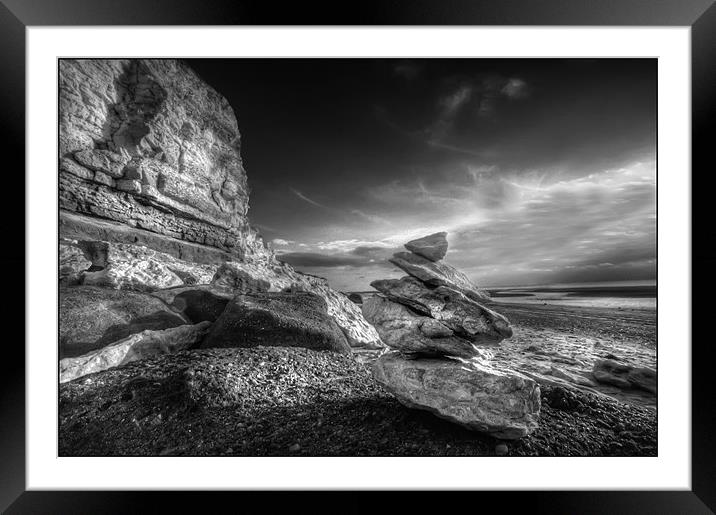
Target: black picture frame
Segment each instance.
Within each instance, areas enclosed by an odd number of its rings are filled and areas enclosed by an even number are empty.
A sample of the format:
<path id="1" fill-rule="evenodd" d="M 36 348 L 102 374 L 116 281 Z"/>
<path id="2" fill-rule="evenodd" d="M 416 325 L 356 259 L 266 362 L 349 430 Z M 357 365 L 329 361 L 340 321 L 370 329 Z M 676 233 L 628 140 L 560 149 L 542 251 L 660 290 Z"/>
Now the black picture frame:
<path id="1" fill-rule="evenodd" d="M 121 513 L 167 508 L 167 496 L 154 492 L 117 492 L 25 491 L 25 351 L 18 343 L 24 340 L 24 313 L 24 282 L 18 270 L 25 269 L 25 227 L 19 221 L 27 194 L 24 177 L 25 161 L 25 29 L 30 26 L 60 25 L 456 25 L 691 26 L 692 102 L 692 276 L 699 279 L 692 282 L 692 334 L 685 328 L 683 341 L 664 343 L 692 347 L 692 491 L 479 492 L 452 495 L 450 504 L 458 505 L 467 494 L 473 507 L 497 502 L 502 510 L 520 507 L 535 513 L 713 513 L 716 509 L 716 412 L 712 398 L 714 353 L 711 338 L 699 338 L 697 328 L 709 319 L 709 302 L 699 300 L 698 292 L 705 293 L 715 287 L 716 252 L 709 245 L 716 235 L 716 224 L 712 223 L 706 196 L 710 194 L 707 181 L 713 167 L 710 150 L 716 111 L 716 7 L 713 0 L 404 0 L 319 3 L 309 1 L 278 6 L 265 1 L 219 0 L 0 0 L 0 72 L 1 138 L 4 172 L 4 241 L 12 242 L 0 256 L 7 289 L 3 301 L 7 327 L 21 328 L 13 339 L 6 333 L 3 371 L 0 375 L 0 509 L 10 513 Z M 276 501 L 302 502 L 305 492 L 278 495 L 274 492 L 255 493 L 200 493 L 201 500 L 186 492 L 174 492 L 170 495 L 181 511 L 208 507 L 206 496 L 211 495 L 211 505 L 225 502 L 239 510 L 232 496 L 242 495 L 241 504 L 258 500 L 265 507 Z M 335 493 L 321 493 L 321 505 L 342 511 L 368 511 L 384 503 L 349 493 L 336 500 Z M 411 502 L 429 507 L 422 493 L 411 493 Z"/>

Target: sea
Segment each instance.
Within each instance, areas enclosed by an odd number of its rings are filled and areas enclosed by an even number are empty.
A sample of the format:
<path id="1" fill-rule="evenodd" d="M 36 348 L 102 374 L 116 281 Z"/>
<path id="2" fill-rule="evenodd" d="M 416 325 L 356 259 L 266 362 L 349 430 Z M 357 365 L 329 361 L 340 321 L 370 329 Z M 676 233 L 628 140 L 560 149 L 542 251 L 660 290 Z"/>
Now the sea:
<path id="1" fill-rule="evenodd" d="M 573 283 L 521 286 L 492 286 L 483 288 L 489 291 L 494 302 L 501 303 L 508 303 L 596 307 L 624 309 L 655 310 L 657 301 L 657 286 L 655 281 L 620 281 L 593 283 Z"/>

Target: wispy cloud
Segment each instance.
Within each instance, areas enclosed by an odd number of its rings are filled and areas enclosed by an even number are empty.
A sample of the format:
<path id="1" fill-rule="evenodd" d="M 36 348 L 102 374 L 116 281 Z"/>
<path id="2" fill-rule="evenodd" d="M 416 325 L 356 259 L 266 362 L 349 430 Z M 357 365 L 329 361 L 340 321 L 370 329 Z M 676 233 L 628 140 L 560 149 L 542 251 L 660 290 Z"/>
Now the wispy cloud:
<path id="1" fill-rule="evenodd" d="M 454 142 L 457 122 L 461 117 L 470 114 L 475 118 L 483 118 L 495 115 L 500 98 L 521 99 L 528 96 L 528 84 L 522 79 L 491 75 L 462 81 L 438 98 L 438 112 L 436 117 L 430 124 L 426 132 L 428 136 L 426 142 L 429 146 L 477 157 L 484 157 L 486 152 L 475 148 L 470 148 Z"/>
<path id="2" fill-rule="evenodd" d="M 446 95 L 442 96 L 439 100 L 439 104 L 442 109 L 440 117 L 447 118 L 453 117 L 470 99 L 473 93 L 473 86 L 466 84 L 462 84 L 458 88 Z"/>
<path id="3" fill-rule="evenodd" d="M 325 209 L 331 209 L 326 206 L 320 203 L 313 200 L 294 188 L 290 188 L 293 194 L 302 200 L 316 207 L 317 207 Z"/>
<path id="4" fill-rule="evenodd" d="M 477 150 L 454 145 L 443 142 L 433 137 L 433 138 L 427 140 L 427 144 L 432 147 L 448 150 L 456 153 L 474 157 L 483 158 L 489 157 L 493 155 L 493 152 L 486 150 Z"/>
<path id="5" fill-rule="evenodd" d="M 529 282 L 568 282 L 582 280 L 598 280 L 605 277 L 646 278 L 655 271 L 655 164 L 653 160 L 628 162 L 624 166 L 569 178 L 543 170 L 502 170 L 493 164 L 469 165 L 449 175 L 405 181 L 393 181 L 367 191 L 373 205 L 392 209 L 391 221 L 378 239 L 351 238 L 321 241 L 309 245 L 305 252 L 288 255 L 287 260 L 312 268 L 312 272 L 336 280 L 346 281 L 351 268 L 360 269 L 369 280 L 385 277 L 389 269 L 386 260 L 408 240 L 433 232 L 447 230 L 450 246 L 446 260 L 464 270 L 480 284 L 511 284 Z"/>
<path id="6" fill-rule="evenodd" d="M 384 224 L 389 223 L 389 220 L 383 217 L 379 216 L 375 214 L 367 213 L 365 211 L 357 209 L 352 209 L 350 212 L 372 223 L 377 224 Z"/>
<path id="7" fill-rule="evenodd" d="M 501 93 L 509 98 L 516 99 L 524 98 L 528 95 L 529 91 L 526 82 L 521 79 L 517 78 L 510 78 L 502 88 Z"/>

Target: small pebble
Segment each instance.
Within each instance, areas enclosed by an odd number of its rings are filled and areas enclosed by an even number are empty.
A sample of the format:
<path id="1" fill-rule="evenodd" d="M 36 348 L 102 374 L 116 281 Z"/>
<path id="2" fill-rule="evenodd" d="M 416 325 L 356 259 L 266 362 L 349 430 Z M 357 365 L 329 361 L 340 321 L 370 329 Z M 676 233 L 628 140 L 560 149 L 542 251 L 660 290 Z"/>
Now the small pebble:
<path id="1" fill-rule="evenodd" d="M 504 456 L 508 454 L 508 450 L 509 450 L 507 445 L 503 443 L 499 443 L 495 448 L 495 453 L 499 456 Z"/>
<path id="2" fill-rule="evenodd" d="M 290 452 L 298 452 L 301 448 L 300 444 L 297 443 L 290 446 L 289 449 Z"/>

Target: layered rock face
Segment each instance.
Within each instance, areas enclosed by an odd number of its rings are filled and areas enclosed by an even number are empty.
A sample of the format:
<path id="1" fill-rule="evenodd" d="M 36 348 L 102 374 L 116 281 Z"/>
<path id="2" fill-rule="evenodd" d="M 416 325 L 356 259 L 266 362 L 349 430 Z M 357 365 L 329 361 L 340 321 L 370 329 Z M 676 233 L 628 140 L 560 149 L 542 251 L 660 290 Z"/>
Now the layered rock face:
<path id="1" fill-rule="evenodd" d="M 216 321 L 218 306 L 235 295 L 255 291 L 310 291 L 325 299 L 329 316 L 338 324 L 351 346 L 383 347 L 376 330 L 365 321 L 358 306 L 328 286 L 327 281 L 297 272 L 288 265 L 279 262 L 247 219 L 249 188 L 240 153 L 240 136 L 237 120 L 228 102 L 180 60 L 90 60 L 60 60 L 59 204 L 60 208 L 60 284 L 66 286 L 87 286 L 158 293 L 170 289 L 206 286 L 221 293 L 218 297 L 195 292 L 179 294 L 180 302 L 191 302 L 190 314 L 199 321 Z M 182 306 L 177 305 L 168 310 L 183 316 Z"/>
<path id="2" fill-rule="evenodd" d="M 487 297 L 466 276 L 449 265 L 438 261 L 447 253 L 446 233 L 437 233 L 408 243 L 405 247 L 417 253 L 398 252 L 391 261 L 411 275 L 397 280 L 378 280 L 370 284 L 381 293 L 363 301 L 363 314 L 377 329 L 384 343 L 395 350 L 379 357 L 372 365 L 374 377 L 403 404 L 409 407 L 426 410 L 468 428 L 504 439 L 514 439 L 528 435 L 538 427 L 540 407 L 540 389 L 534 380 L 495 361 L 490 348 L 513 335 L 508 319 L 476 301 Z"/>
<path id="3" fill-rule="evenodd" d="M 59 177 L 60 209 L 116 221 L 141 229 L 186 241 L 219 248 L 240 257 L 257 255 L 268 257 L 268 251 L 247 223 L 248 199 L 247 179 L 240 156 L 240 138 L 236 118 L 228 102 L 198 77 L 188 66 L 177 60 L 60 60 L 60 172 Z"/>

